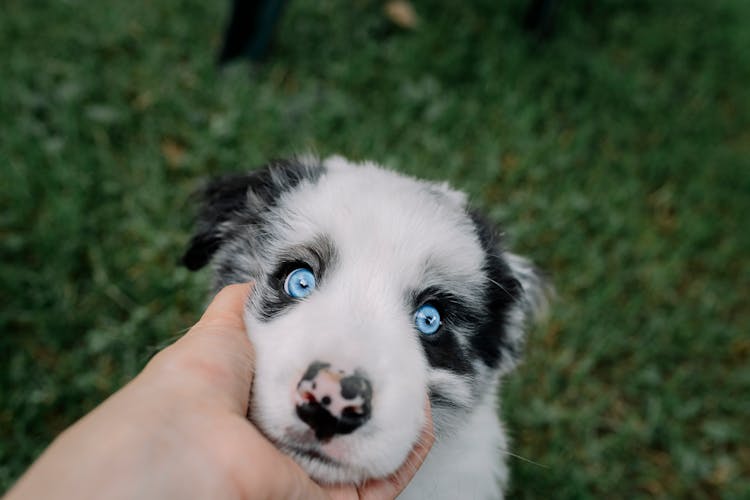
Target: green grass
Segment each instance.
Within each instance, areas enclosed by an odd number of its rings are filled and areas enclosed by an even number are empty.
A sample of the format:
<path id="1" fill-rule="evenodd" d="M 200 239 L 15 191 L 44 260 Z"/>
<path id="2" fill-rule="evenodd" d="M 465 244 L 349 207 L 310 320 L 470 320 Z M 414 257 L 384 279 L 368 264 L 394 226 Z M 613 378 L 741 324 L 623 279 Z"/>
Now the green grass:
<path id="1" fill-rule="evenodd" d="M 6 0 L 0 8 L 0 403 L 0 491 L 5 490 L 55 435 L 132 377 L 155 351 L 193 323 L 202 308 L 207 276 L 190 274 L 176 265 L 189 233 L 191 210 L 188 195 L 204 176 L 257 165 L 269 158 L 307 150 L 376 159 L 408 173 L 452 181 L 507 228 L 514 247 L 548 269 L 560 294 L 548 323 L 531 333 L 525 364 L 505 383 L 503 412 L 514 435 L 514 452 L 536 463 L 511 458 L 514 498 L 750 498 L 750 230 L 750 2 L 566 0 L 553 39 L 538 44 L 518 27 L 525 1 L 413 2 L 422 21 L 416 31 L 399 31 L 384 17 L 380 0 L 290 2 L 271 62 L 250 74 L 242 64 L 218 73 L 213 63 L 224 21 L 226 2 L 174 1 L 80 2 Z"/>

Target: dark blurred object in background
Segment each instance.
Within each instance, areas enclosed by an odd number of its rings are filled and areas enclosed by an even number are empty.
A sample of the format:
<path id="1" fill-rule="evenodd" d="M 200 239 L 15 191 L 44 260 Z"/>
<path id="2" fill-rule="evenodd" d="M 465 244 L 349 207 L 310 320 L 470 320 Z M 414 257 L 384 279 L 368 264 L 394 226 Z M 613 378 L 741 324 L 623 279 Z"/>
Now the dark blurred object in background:
<path id="1" fill-rule="evenodd" d="M 560 0 L 531 0 L 525 15 L 523 23 L 525 29 L 536 34 L 542 38 L 546 38 L 552 33 L 554 26 L 555 14 Z"/>
<path id="2" fill-rule="evenodd" d="M 233 0 L 231 13 L 225 34 L 223 47 L 219 56 L 219 63 L 224 64 L 238 57 L 246 57 L 253 61 L 262 61 L 268 54 L 275 27 L 281 16 L 286 0 Z"/>
<path id="3" fill-rule="evenodd" d="M 286 0 L 233 0 L 231 12 L 224 38 L 224 43 L 219 58 L 219 64 L 225 64 L 238 57 L 246 57 L 253 61 L 258 62 L 264 60 L 268 54 L 276 25 L 281 17 Z M 560 0 L 531 0 L 524 17 L 523 24 L 528 31 L 535 33 L 541 38 L 546 38 L 552 33 L 556 11 Z M 398 3 L 399 13 L 406 6 L 410 16 L 415 19 L 415 14 L 409 2 L 389 2 Z M 403 27 L 403 23 L 399 23 L 392 13 L 388 11 L 392 20 Z"/>

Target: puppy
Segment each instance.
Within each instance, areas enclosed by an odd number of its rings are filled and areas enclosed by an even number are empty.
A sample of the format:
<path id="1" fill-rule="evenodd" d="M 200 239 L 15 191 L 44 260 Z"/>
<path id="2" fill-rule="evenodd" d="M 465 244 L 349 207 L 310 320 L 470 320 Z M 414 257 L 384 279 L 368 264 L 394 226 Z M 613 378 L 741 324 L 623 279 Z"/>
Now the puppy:
<path id="1" fill-rule="evenodd" d="M 217 179 L 205 187 L 195 233 L 182 260 L 191 271 L 212 264 L 215 289 L 237 282 L 255 281 L 254 293 L 246 306 L 245 321 L 257 358 L 249 417 L 276 446 L 295 459 L 311 476 L 324 483 L 358 482 L 390 474 L 400 466 L 417 439 L 424 422 L 425 397 L 431 402 L 436 441 L 424 464 L 400 498 L 454 499 L 459 498 L 498 499 L 507 483 L 507 439 L 497 415 L 499 377 L 515 367 L 522 347 L 524 324 L 545 307 L 545 284 L 530 262 L 505 250 L 492 226 L 468 206 L 466 196 L 443 183 L 426 182 L 392 172 L 372 163 L 354 164 L 338 156 L 321 161 L 311 158 L 276 161 L 257 171 Z"/>

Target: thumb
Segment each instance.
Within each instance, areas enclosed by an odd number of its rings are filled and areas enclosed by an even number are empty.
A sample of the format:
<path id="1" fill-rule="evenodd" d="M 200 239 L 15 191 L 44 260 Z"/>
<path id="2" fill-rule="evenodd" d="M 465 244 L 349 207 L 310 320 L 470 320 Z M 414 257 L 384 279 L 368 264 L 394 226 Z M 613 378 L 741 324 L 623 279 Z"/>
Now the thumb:
<path id="1" fill-rule="evenodd" d="M 245 328 L 243 316 L 244 310 L 244 306 L 250 294 L 252 287 L 251 283 L 229 285 L 221 290 L 213 299 L 199 321 L 195 326 L 201 326 L 214 325 L 228 331 L 235 332 L 241 330 L 244 332 Z M 190 335 L 195 329 L 195 327 L 187 334 Z"/>
<path id="2" fill-rule="evenodd" d="M 246 413 L 254 369 L 254 350 L 248 338 L 243 318 L 244 308 L 252 288 L 251 283 L 228 285 L 217 294 L 207 308 L 200 320 L 184 336 L 155 356 L 150 364 L 153 369 L 163 373 L 176 372 L 183 382 L 182 386 L 190 389 L 196 399 L 207 395 L 221 398 L 236 412 L 243 415 Z M 194 382 L 186 385 L 187 380 Z"/>

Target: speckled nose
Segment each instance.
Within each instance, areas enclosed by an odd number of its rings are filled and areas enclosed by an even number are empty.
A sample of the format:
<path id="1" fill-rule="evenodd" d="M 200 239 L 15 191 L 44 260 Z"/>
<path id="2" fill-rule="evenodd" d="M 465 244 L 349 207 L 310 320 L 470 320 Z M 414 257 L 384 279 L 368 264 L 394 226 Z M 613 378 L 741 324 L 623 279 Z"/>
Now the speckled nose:
<path id="1" fill-rule="evenodd" d="M 338 434 L 349 434 L 365 423 L 371 415 L 372 385 L 360 370 L 349 372 L 332 367 L 328 362 L 316 361 L 310 364 L 297 386 L 295 398 L 297 416 L 314 431 L 318 440 L 326 441 Z"/>

